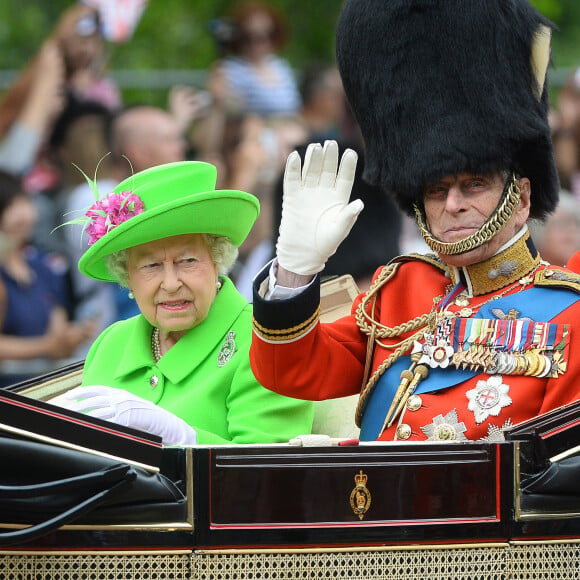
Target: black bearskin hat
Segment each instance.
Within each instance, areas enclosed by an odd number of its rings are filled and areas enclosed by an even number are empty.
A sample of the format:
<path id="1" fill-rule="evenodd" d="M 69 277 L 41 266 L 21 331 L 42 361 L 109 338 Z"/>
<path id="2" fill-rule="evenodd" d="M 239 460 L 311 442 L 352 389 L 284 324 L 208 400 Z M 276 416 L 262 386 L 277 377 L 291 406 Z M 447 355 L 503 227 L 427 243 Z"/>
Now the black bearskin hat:
<path id="1" fill-rule="evenodd" d="M 366 147 L 365 179 L 393 193 L 404 211 L 412 213 L 412 204 L 421 200 L 424 187 L 444 176 L 464 172 L 487 173 L 508 170 L 530 179 L 532 191 L 530 217 L 542 218 L 554 209 L 558 199 L 559 183 L 554 161 L 548 117 L 548 96 L 546 78 L 551 24 L 525 0 L 345 0 L 338 22 L 336 34 L 337 61 L 349 103 L 360 126 Z"/>

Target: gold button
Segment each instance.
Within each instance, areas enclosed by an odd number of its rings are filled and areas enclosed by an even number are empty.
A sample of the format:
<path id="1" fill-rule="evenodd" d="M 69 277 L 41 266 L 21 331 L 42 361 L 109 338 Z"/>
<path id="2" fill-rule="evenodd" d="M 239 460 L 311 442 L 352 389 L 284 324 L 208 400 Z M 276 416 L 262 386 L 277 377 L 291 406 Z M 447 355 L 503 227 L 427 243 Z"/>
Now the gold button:
<path id="1" fill-rule="evenodd" d="M 413 411 L 415 411 L 421 408 L 422 404 L 422 400 L 420 396 L 418 395 L 411 395 L 408 400 L 407 402 L 407 406 L 408 410 Z"/>
<path id="2" fill-rule="evenodd" d="M 411 427 L 407 424 L 402 423 L 404 424 L 401 424 L 397 427 L 396 432 L 397 438 L 402 440 L 406 440 L 411 436 L 412 432 Z"/>
<path id="3" fill-rule="evenodd" d="M 153 374 L 149 380 L 149 383 L 151 388 L 156 388 L 159 382 L 159 380 L 157 376 Z"/>

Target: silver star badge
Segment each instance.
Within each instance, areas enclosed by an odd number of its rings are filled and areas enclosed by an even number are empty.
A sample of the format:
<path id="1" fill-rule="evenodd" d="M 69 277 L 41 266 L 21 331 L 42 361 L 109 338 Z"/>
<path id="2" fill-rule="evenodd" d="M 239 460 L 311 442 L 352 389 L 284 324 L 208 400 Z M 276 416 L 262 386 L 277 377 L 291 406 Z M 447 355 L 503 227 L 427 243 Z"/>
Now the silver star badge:
<path id="1" fill-rule="evenodd" d="M 463 422 L 459 422 L 457 413 L 455 408 L 444 416 L 442 414 L 435 416 L 432 423 L 420 428 L 427 437 L 429 441 L 465 441 L 468 439 L 464 434 L 467 429 Z"/>
<path id="2" fill-rule="evenodd" d="M 501 427 L 496 426 L 498 425 L 490 424 L 488 427 L 488 435 L 481 438 L 481 441 L 484 441 L 492 443 L 502 442 L 505 441 L 505 437 L 504 430 L 509 428 L 513 426 L 512 420 L 508 418 Z"/>
<path id="3" fill-rule="evenodd" d="M 502 409 L 512 403 L 512 399 L 508 394 L 509 390 L 509 386 L 503 383 L 503 379 L 501 375 L 497 374 L 490 377 L 486 380 L 479 380 L 475 388 L 465 392 L 469 401 L 468 405 L 468 409 L 474 413 L 476 423 L 480 424 L 484 421 L 491 415 L 497 417 Z"/>
<path id="4" fill-rule="evenodd" d="M 418 364 L 426 364 L 433 368 L 439 367 L 446 368 L 451 361 L 454 353 L 453 349 L 445 339 L 435 339 L 434 335 L 425 333 L 425 343 L 422 344 L 417 341 L 414 342 L 414 346 L 412 350 L 412 355 L 419 352 L 423 355 L 418 359 Z"/>

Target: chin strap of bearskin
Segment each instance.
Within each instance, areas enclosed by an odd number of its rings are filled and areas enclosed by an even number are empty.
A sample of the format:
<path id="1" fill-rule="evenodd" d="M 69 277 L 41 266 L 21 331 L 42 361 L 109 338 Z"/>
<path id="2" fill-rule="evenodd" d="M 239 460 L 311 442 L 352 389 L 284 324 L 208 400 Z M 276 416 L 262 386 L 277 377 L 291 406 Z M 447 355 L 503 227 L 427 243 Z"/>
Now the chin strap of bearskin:
<path id="1" fill-rule="evenodd" d="M 440 255 L 456 255 L 465 253 L 475 249 L 488 242 L 509 222 L 520 200 L 520 191 L 516 176 L 512 175 L 511 179 L 507 180 L 499 203 L 495 210 L 478 231 L 457 242 L 443 242 L 434 237 L 427 227 L 424 211 L 415 203 L 413 207 L 420 232 L 426 243 L 433 251 Z"/>

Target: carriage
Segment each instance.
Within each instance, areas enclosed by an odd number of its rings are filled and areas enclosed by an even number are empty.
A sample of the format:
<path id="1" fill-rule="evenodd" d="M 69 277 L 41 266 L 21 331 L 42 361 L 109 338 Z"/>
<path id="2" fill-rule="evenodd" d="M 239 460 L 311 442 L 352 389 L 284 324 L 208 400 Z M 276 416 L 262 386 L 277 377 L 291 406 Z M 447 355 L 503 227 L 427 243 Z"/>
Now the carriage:
<path id="1" fill-rule="evenodd" d="M 2 457 L 0 508 L 0 577 L 7 579 L 251 579 L 272 580 L 330 578 L 494 578 L 498 579 L 575 578 L 580 571 L 580 460 L 580 403 L 565 407 L 507 430 L 504 440 L 460 443 L 360 443 L 351 439 L 333 438 L 314 446 L 283 444 L 163 448 L 156 437 L 55 408 L 45 400 L 79 384 L 82 367 L 77 364 L 13 387 L 0 394 L 0 438 Z"/>

